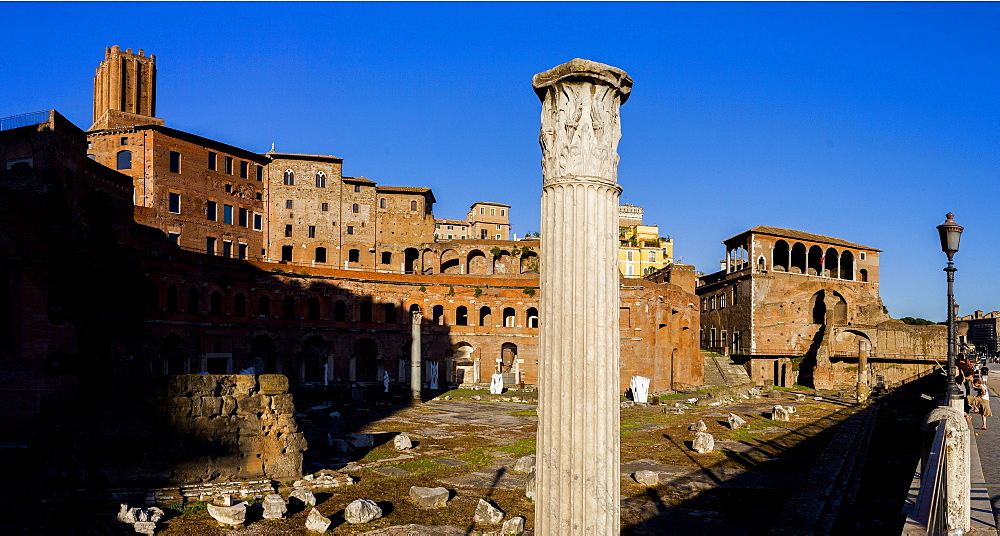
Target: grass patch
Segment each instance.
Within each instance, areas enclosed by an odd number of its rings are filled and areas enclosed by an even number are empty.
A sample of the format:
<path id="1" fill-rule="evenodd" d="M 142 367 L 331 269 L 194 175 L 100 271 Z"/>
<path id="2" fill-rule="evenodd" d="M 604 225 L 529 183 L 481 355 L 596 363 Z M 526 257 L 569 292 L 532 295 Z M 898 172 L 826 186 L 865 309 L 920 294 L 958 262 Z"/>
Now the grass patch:
<path id="1" fill-rule="evenodd" d="M 416 459 L 398 463 L 392 464 L 392 466 L 398 467 L 414 474 L 420 474 L 441 469 L 442 466 L 428 459 Z"/>
<path id="2" fill-rule="evenodd" d="M 457 456 L 457 459 L 479 466 L 487 466 L 492 464 L 494 457 L 488 454 L 484 453 L 482 449 L 472 449 Z"/>
<path id="3" fill-rule="evenodd" d="M 503 450 L 515 456 L 523 456 L 536 453 L 536 440 L 533 438 L 519 440 L 514 442 L 500 447 Z"/>
<path id="4" fill-rule="evenodd" d="M 203 513 L 207 513 L 207 502 L 193 501 L 191 502 L 187 502 L 180 504 L 175 504 L 166 506 L 166 509 L 175 511 L 179 515 L 183 516 Z"/>
<path id="5" fill-rule="evenodd" d="M 518 411 L 509 413 L 509 415 L 522 416 L 536 416 L 538 415 L 536 410 L 528 410 L 524 411 Z"/>

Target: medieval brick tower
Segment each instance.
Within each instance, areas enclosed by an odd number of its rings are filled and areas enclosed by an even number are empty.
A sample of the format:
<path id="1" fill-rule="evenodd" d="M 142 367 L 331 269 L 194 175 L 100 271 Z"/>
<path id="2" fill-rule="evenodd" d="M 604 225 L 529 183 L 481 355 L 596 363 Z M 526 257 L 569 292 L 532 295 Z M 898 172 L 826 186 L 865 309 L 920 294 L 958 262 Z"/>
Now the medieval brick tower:
<path id="1" fill-rule="evenodd" d="M 163 125 L 163 120 L 155 118 L 156 90 L 156 76 L 155 55 L 145 56 L 142 48 L 134 55 L 131 48 L 123 52 L 118 45 L 105 49 L 105 58 L 97 69 L 94 81 L 94 97 L 93 124 L 90 130 L 94 130 L 152 124 Z"/>

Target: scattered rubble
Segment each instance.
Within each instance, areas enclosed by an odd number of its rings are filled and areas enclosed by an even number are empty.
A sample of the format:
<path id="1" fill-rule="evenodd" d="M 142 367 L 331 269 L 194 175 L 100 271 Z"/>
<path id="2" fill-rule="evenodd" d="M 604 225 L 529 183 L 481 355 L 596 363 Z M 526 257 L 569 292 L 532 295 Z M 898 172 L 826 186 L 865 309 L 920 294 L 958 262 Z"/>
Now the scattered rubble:
<path id="1" fill-rule="evenodd" d="M 313 508 L 308 515 L 305 525 L 306 529 L 310 531 L 321 532 L 321 533 L 326 532 L 332 522 L 329 518 L 325 517 L 315 508 Z"/>
<path id="2" fill-rule="evenodd" d="M 735 430 L 739 429 L 747 424 L 747 421 L 738 415 L 734 413 L 730 413 L 727 420 L 729 425 L 730 429 Z"/>
<path id="3" fill-rule="evenodd" d="M 712 435 L 705 432 L 697 432 L 692 443 L 692 450 L 702 454 L 712 452 L 714 449 L 714 439 Z"/>
<path id="4" fill-rule="evenodd" d="M 528 474 L 534 470 L 536 461 L 536 455 L 532 454 L 519 458 L 511 470 L 517 474 Z"/>
<path id="5" fill-rule="evenodd" d="M 496 524 L 501 522 L 505 516 L 504 512 L 489 502 L 483 499 L 480 499 L 474 516 L 474 522 L 481 523 Z"/>
<path id="6" fill-rule="evenodd" d="M 383 513 L 380 507 L 372 501 L 365 499 L 357 499 L 349 504 L 344 511 L 344 515 L 347 522 L 353 524 L 359 524 L 366 523 L 381 518 Z"/>
<path id="7" fill-rule="evenodd" d="M 431 488 L 427 487 L 411 486 L 409 493 L 410 497 L 419 507 L 446 507 L 451 493 L 444 487 L 439 487 Z"/>

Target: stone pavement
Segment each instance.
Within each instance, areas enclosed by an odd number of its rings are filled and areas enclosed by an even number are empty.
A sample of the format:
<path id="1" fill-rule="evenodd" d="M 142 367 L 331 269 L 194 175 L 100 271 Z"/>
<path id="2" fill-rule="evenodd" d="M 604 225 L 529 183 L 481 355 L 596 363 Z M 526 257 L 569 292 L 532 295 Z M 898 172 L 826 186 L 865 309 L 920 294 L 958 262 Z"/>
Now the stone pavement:
<path id="1" fill-rule="evenodd" d="M 974 429 L 973 424 L 978 425 L 982 422 L 979 415 L 974 415 L 970 428 L 970 449 L 972 457 L 972 487 L 971 500 L 972 534 L 997 535 L 997 525 L 1000 520 L 1000 424 L 999 415 L 994 411 L 994 416 L 987 419 L 987 430 Z M 1000 407 L 1000 398 L 995 389 L 991 387 L 991 405 Z"/>

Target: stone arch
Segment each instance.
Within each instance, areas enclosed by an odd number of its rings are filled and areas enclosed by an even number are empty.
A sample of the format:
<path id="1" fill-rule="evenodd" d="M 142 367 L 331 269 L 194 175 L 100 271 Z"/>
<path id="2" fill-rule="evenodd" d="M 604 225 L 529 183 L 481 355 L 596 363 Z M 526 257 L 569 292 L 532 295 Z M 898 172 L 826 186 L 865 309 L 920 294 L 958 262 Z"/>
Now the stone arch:
<path id="1" fill-rule="evenodd" d="M 199 314 L 201 313 L 199 305 L 200 299 L 200 294 L 198 288 L 195 286 L 191 286 L 188 290 L 186 312 L 190 314 Z"/>
<path id="2" fill-rule="evenodd" d="M 537 308 L 531 307 L 526 310 L 526 319 L 527 317 L 526 327 L 531 328 L 538 328 L 538 323 L 539 321 Z"/>
<path id="3" fill-rule="evenodd" d="M 355 363 L 355 375 L 356 381 L 367 382 L 372 382 L 377 381 L 378 355 L 378 345 L 373 339 L 367 338 L 363 338 L 355 341 L 352 347 L 352 357 Z"/>
<path id="4" fill-rule="evenodd" d="M 437 256 L 433 250 L 428 248 L 423 251 L 421 259 L 421 274 L 434 274 L 437 265 L 436 258 Z"/>
<path id="5" fill-rule="evenodd" d="M 503 327 L 516 327 L 516 310 L 512 307 L 507 307 L 503 309 Z"/>
<path id="6" fill-rule="evenodd" d="M 223 298 L 221 292 L 217 290 L 213 290 L 210 295 L 210 299 L 209 314 L 216 315 L 222 315 L 224 312 L 223 302 Z"/>
<path id="7" fill-rule="evenodd" d="M 850 251 L 846 250 L 841 254 L 840 261 L 840 279 L 850 280 L 854 280 L 854 254 Z"/>
<path id="8" fill-rule="evenodd" d="M 758 257 L 757 262 L 757 270 L 760 271 L 765 271 L 767 268 L 766 261 L 765 257 L 762 255 Z"/>
<path id="9" fill-rule="evenodd" d="M 334 303 L 333 317 L 333 321 L 344 322 L 348 321 L 347 314 L 347 307 L 345 302 L 341 299 L 337 299 Z"/>
<path id="10" fill-rule="evenodd" d="M 823 272 L 823 249 L 817 245 L 812 245 L 808 251 L 808 264 L 806 273 L 809 275 L 821 276 Z"/>
<path id="11" fill-rule="evenodd" d="M 801 243 L 796 242 L 792 247 L 790 253 L 789 272 L 794 273 L 803 274 L 807 273 L 807 262 L 806 247 Z"/>
<path id="12" fill-rule="evenodd" d="M 824 257 L 823 269 L 823 276 L 828 277 L 835 278 L 839 277 L 839 252 L 834 248 L 831 247 L 826 250 Z"/>
<path id="13" fill-rule="evenodd" d="M 167 312 L 174 313 L 178 312 L 179 303 L 178 290 L 175 285 L 171 284 L 167 288 L 166 308 Z"/>
<path id="14" fill-rule="evenodd" d="M 422 311 L 422 310 L 419 304 L 411 304 L 409 308 L 408 309 L 408 314 L 407 318 L 406 323 L 412 323 L 412 316 L 413 312 Z"/>
<path id="15" fill-rule="evenodd" d="M 452 354 L 451 358 L 454 368 L 454 372 L 452 381 L 457 384 L 477 382 L 478 380 L 474 378 L 474 360 L 472 356 L 474 349 L 468 342 L 462 341 L 454 344 L 450 349 Z"/>
<path id="16" fill-rule="evenodd" d="M 868 282 L 869 278 L 867 269 L 861 269 L 858 271 L 859 275 L 859 280 L 862 282 Z"/>
<path id="17" fill-rule="evenodd" d="M 261 294 L 258 298 L 258 314 L 260 317 L 269 318 L 271 314 L 271 307 L 270 305 L 271 301 L 269 296 L 265 294 Z"/>
<path id="18" fill-rule="evenodd" d="M 772 266 L 774 271 L 781 271 L 788 272 L 790 265 L 790 251 L 788 243 L 783 240 L 778 240 L 775 244 L 772 253 Z"/>
<path id="19" fill-rule="evenodd" d="M 479 311 L 479 326 L 483 326 L 492 327 L 492 312 L 490 307 L 486 306 L 482 306 Z"/>
<path id="20" fill-rule="evenodd" d="M 300 381 L 308 383 L 316 383 L 324 381 L 324 368 L 328 346 L 327 342 L 320 337 L 313 335 L 304 340 L 300 356 L 299 367 L 299 373 Z"/>
<path id="21" fill-rule="evenodd" d="M 307 319 L 315 321 L 320 319 L 320 303 L 318 299 L 311 297 L 307 299 Z"/>
<path id="22" fill-rule="evenodd" d="M 282 317 L 285 319 L 294 319 L 296 316 L 295 305 L 295 298 L 291 296 L 286 296 L 283 301 L 283 306 Z"/>
<path id="23" fill-rule="evenodd" d="M 513 343 L 508 342 L 501 345 L 501 360 L 499 364 L 500 373 L 511 373 L 516 363 L 517 355 L 517 346 Z"/>
<path id="24" fill-rule="evenodd" d="M 441 255 L 440 273 L 445 274 L 457 274 L 461 273 L 460 259 L 458 253 L 453 249 L 446 249 Z"/>
<path id="25" fill-rule="evenodd" d="M 417 265 L 420 255 L 419 251 L 415 248 L 406 248 L 403 253 L 404 255 L 404 264 L 403 269 L 405 273 L 417 273 Z"/>
<path id="26" fill-rule="evenodd" d="M 386 323 L 394 324 L 398 322 L 397 317 L 396 308 L 395 304 L 391 303 L 383 303 L 383 322 Z"/>
<path id="27" fill-rule="evenodd" d="M 372 314 L 373 304 L 371 300 L 366 298 L 361 301 L 359 305 L 359 322 L 365 322 L 370 323 L 373 321 Z"/>
<path id="28" fill-rule="evenodd" d="M 188 373 L 187 366 L 187 358 L 185 354 L 183 342 L 181 338 L 177 333 L 171 332 L 164 339 L 162 343 L 160 356 L 164 363 L 165 371 L 166 374 L 175 375 Z"/>
<path id="29" fill-rule="evenodd" d="M 539 270 L 539 256 L 533 251 L 523 252 L 520 258 L 520 273 L 537 273 Z"/>
<path id="30" fill-rule="evenodd" d="M 234 298 L 233 315 L 237 317 L 245 317 L 247 313 L 247 301 L 246 296 L 242 292 L 238 292 Z"/>
<path id="31" fill-rule="evenodd" d="M 432 308 L 432 316 L 431 323 L 435 325 L 446 325 L 446 322 L 444 312 L 444 307 L 441 305 L 434 305 Z"/>
<path id="32" fill-rule="evenodd" d="M 466 306 L 459 306 L 456 308 L 455 325 L 460 326 L 468 326 L 468 310 Z"/>
<path id="33" fill-rule="evenodd" d="M 515 268 L 514 259 L 510 252 L 505 250 L 501 250 L 495 256 L 493 264 L 493 274 L 511 274 L 516 273 Z"/>
<path id="34" fill-rule="evenodd" d="M 467 269 L 465 273 L 477 275 L 488 275 L 490 267 L 485 254 L 482 251 L 475 249 L 470 251 L 467 258 Z"/>
<path id="35" fill-rule="evenodd" d="M 257 374 L 269 374 L 281 372 L 281 367 L 276 356 L 276 349 L 274 341 L 269 335 L 263 334 L 255 337 L 251 340 L 250 349 L 251 363 Z"/>

